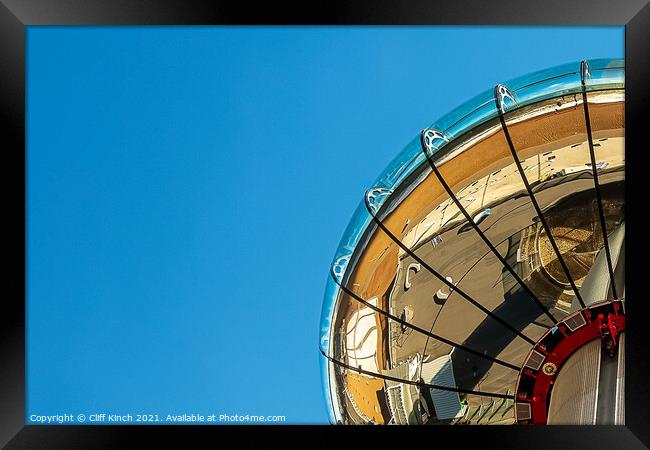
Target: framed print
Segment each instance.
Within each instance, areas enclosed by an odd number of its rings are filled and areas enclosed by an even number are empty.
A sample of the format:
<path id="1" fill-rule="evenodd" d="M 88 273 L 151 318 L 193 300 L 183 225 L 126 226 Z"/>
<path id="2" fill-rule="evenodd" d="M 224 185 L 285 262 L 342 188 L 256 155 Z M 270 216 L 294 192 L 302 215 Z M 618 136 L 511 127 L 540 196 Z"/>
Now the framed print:
<path id="1" fill-rule="evenodd" d="M 5 137 L 9 265 L 1 341 L 0 443 L 7 448 L 123 448 L 141 436 L 160 445 L 244 434 L 349 433 L 352 425 L 411 425 L 353 427 L 358 433 L 433 432 L 465 444 L 502 448 L 646 448 L 650 443 L 645 382 L 648 366 L 646 310 L 642 292 L 644 239 L 643 110 L 647 103 L 649 7 L 645 1 L 570 3 L 497 2 L 329 3 L 318 7 L 191 2 L 1 1 L 2 111 L 8 128 Z"/>

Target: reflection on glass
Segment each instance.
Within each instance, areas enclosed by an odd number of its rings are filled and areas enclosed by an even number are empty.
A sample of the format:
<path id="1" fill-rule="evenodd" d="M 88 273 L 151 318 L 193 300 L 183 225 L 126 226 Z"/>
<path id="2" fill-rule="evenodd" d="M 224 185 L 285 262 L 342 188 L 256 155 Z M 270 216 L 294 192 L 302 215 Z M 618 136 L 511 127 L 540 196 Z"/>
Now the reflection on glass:
<path id="1" fill-rule="evenodd" d="M 529 406 L 514 395 L 535 343 L 551 332 L 568 334 L 556 325 L 581 310 L 575 291 L 584 292 L 587 305 L 615 299 L 611 289 L 593 288 L 608 281 L 602 254 L 605 241 L 612 247 L 612 258 L 622 254 L 624 231 L 624 104 L 622 63 L 595 59 L 584 87 L 589 104 L 591 136 L 587 135 L 579 62 L 522 77 L 503 84 L 512 96 L 500 119 L 492 88 L 434 123 L 428 154 L 422 148 L 419 137 L 410 142 L 366 192 L 337 249 L 328 278 L 321 320 L 320 347 L 324 355 L 320 361 L 332 423 L 355 424 L 505 424 L 520 421 Z M 593 145 L 599 188 L 597 197 L 588 137 Z M 603 233 L 598 215 L 602 209 L 606 229 Z M 611 266 L 623 270 L 617 259 Z"/>

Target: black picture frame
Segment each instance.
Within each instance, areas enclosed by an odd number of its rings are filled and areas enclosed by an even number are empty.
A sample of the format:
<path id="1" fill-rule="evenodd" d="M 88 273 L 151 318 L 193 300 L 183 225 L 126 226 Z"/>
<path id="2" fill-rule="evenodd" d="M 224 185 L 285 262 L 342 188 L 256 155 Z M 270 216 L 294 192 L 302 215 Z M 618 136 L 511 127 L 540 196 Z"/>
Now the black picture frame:
<path id="1" fill-rule="evenodd" d="M 136 438 L 144 437 L 151 443 L 189 442 L 198 439 L 221 440 L 225 434 L 259 432 L 270 435 L 311 431 L 316 427 L 320 433 L 351 432 L 343 427 L 183 426 L 48 426 L 25 425 L 25 222 L 25 71 L 26 27 L 34 25 L 137 25 L 303 24 L 354 25 L 413 24 L 512 25 L 625 25 L 626 55 L 626 232 L 634 242 L 626 251 L 626 289 L 632 294 L 627 306 L 626 343 L 626 426 L 489 427 L 485 426 L 414 428 L 409 432 L 432 433 L 438 443 L 452 441 L 479 445 L 483 448 L 645 448 L 650 445 L 650 390 L 647 385 L 650 366 L 648 327 L 645 318 L 649 316 L 642 290 L 645 268 L 644 253 L 647 248 L 643 222 L 647 213 L 643 197 L 644 109 L 648 107 L 650 71 L 650 6 L 647 0 L 599 0 L 576 2 L 561 0 L 532 1 L 504 0 L 497 2 L 465 0 L 395 2 L 386 0 L 318 3 L 312 5 L 296 2 L 267 2 L 253 5 L 243 2 L 205 2 L 174 0 L 148 1 L 70 0 L 0 0 L 0 98 L 2 117 L 7 129 L 3 136 L 3 180 L 5 187 L 4 217 L 9 226 L 4 239 L 6 254 L 5 285 L 11 288 L 5 293 L 0 316 L 0 445 L 9 448 L 124 448 Z M 356 428 L 354 433 L 376 433 L 376 428 Z M 382 432 L 394 433 L 397 427 L 382 427 Z"/>

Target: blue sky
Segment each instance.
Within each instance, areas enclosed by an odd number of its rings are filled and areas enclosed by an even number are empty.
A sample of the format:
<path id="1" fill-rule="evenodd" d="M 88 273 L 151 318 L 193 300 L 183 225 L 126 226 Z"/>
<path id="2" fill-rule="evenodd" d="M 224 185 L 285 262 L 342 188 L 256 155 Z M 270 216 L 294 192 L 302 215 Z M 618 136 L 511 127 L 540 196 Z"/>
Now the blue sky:
<path id="1" fill-rule="evenodd" d="M 327 417 L 318 364 L 319 317 L 329 265 L 340 238 L 363 193 L 393 157 L 423 128 L 456 106 L 497 83 L 536 70 L 585 58 L 624 57 L 623 27 L 343 27 L 29 27 L 27 39 L 27 415 L 97 413 L 286 415 L 288 423 L 326 423 Z"/>

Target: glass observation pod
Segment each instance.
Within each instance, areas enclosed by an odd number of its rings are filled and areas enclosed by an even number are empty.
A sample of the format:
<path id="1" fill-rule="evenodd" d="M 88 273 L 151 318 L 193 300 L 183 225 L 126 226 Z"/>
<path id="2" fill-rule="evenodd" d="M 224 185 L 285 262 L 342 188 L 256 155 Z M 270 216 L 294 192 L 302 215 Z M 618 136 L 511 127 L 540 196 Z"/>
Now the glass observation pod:
<path id="1" fill-rule="evenodd" d="M 368 189 L 343 235 L 328 274 L 321 319 L 320 342 L 321 374 L 331 422 L 338 424 L 624 424 L 624 378 L 625 285 L 624 276 L 624 61 L 603 59 L 577 62 L 538 72 L 497 85 L 441 118 L 414 138 Z"/>

